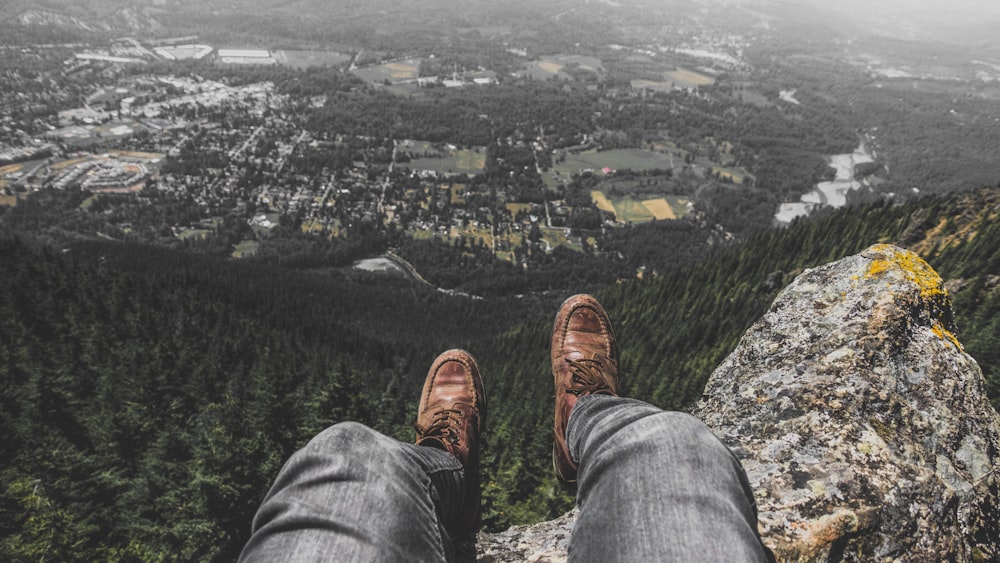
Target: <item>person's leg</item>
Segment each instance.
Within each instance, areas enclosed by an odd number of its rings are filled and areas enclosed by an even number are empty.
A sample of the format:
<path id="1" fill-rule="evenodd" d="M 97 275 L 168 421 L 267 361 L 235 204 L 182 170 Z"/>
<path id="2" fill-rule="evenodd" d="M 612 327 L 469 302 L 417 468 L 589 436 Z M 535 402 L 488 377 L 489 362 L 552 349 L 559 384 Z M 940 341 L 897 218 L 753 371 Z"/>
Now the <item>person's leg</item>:
<path id="1" fill-rule="evenodd" d="M 570 417 L 566 441 L 571 455 L 578 464 L 578 502 L 580 510 L 570 543 L 570 559 L 598 561 L 768 561 L 758 534 L 754 499 L 740 462 L 702 422 L 684 413 L 665 411 L 637 400 L 601 395 L 581 396 Z"/>
<path id="2" fill-rule="evenodd" d="M 240 561 L 419 561 L 474 560 L 480 508 L 478 468 L 479 438 L 485 426 L 486 400 L 476 361 L 463 350 L 452 350 L 439 355 L 428 372 L 418 408 L 416 444 L 404 444 L 357 423 L 340 423 L 324 431 L 291 457 L 281 471 L 254 519 L 252 536 L 241 554 Z"/>
<path id="3" fill-rule="evenodd" d="M 643 402 L 619 397 L 618 346 L 609 317 L 598 301 L 588 295 L 576 295 L 563 302 L 552 328 L 551 365 L 555 388 L 553 467 L 559 480 L 578 489 L 577 499 L 580 509 L 569 546 L 571 559 L 601 561 L 768 561 L 768 556 L 755 531 L 757 524 L 753 497 L 740 463 L 706 426 L 687 414 L 665 412 Z"/>
<path id="4" fill-rule="evenodd" d="M 446 520 L 445 508 L 462 504 L 464 470 L 457 459 L 442 450 L 402 443 L 357 423 L 345 422 L 331 427 L 317 436 L 288 460 L 255 516 L 252 536 L 241 554 L 240 561 L 378 561 L 401 560 L 441 561 L 451 558 L 453 549 L 448 536 L 440 523 Z"/>

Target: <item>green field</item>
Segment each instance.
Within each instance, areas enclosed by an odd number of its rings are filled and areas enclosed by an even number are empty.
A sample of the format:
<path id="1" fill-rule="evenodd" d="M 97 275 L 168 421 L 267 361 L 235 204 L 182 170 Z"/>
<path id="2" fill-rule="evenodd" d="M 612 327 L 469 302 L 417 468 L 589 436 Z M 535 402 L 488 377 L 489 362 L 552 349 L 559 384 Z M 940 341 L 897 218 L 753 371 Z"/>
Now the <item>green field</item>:
<path id="1" fill-rule="evenodd" d="M 178 237 L 180 240 L 195 239 L 203 239 L 207 238 L 211 231 L 204 229 L 187 229 L 179 234 Z"/>
<path id="2" fill-rule="evenodd" d="M 698 72 L 683 68 L 679 68 L 666 74 L 668 77 L 682 86 L 696 87 L 713 84 L 715 80 L 709 76 Z"/>
<path id="3" fill-rule="evenodd" d="M 416 79 L 418 76 L 420 61 L 415 59 L 400 61 L 387 63 L 380 65 L 358 68 L 353 71 L 355 75 L 370 83 L 382 83 L 386 80 L 393 82 Z"/>
<path id="4" fill-rule="evenodd" d="M 232 253 L 232 257 L 237 258 L 252 256 L 256 253 L 259 247 L 259 243 L 256 241 L 244 240 L 236 245 Z"/>
<path id="5" fill-rule="evenodd" d="M 454 173 L 459 174 L 466 173 L 475 174 L 483 170 L 485 166 L 486 152 L 484 148 L 480 148 L 477 153 L 475 150 L 462 149 L 451 151 L 441 158 L 419 158 L 407 163 L 399 164 L 414 170 L 432 170 L 439 173 Z"/>
<path id="6" fill-rule="evenodd" d="M 668 220 L 678 218 L 688 214 L 688 199 L 676 196 L 672 196 L 637 198 L 631 196 L 617 197 L 610 197 L 598 190 L 592 190 L 591 196 L 597 207 L 602 210 L 614 213 L 617 221 L 636 223 L 647 222 L 655 219 L 660 220 Z"/>
<path id="7" fill-rule="evenodd" d="M 571 241 L 568 237 L 568 231 L 564 229 L 555 229 L 542 226 L 540 229 L 543 240 L 547 241 L 552 248 L 563 245 L 574 250 L 582 250 L 581 244 Z"/>
<path id="8" fill-rule="evenodd" d="M 570 80 L 574 78 L 572 74 L 573 69 L 589 72 L 599 77 L 605 75 L 606 71 L 600 59 L 593 57 L 581 55 L 558 54 L 545 56 L 539 60 L 526 63 L 523 73 L 537 79 L 544 80 L 556 76 L 562 79 Z"/>
<path id="9" fill-rule="evenodd" d="M 629 169 L 639 171 L 659 168 L 664 169 L 671 168 L 671 157 L 667 154 L 634 148 L 603 151 L 590 150 L 577 154 L 567 154 L 564 161 L 554 164 L 553 168 L 563 174 L 569 175 L 586 170 L 590 170 L 598 173 L 605 167 L 613 169 Z"/>

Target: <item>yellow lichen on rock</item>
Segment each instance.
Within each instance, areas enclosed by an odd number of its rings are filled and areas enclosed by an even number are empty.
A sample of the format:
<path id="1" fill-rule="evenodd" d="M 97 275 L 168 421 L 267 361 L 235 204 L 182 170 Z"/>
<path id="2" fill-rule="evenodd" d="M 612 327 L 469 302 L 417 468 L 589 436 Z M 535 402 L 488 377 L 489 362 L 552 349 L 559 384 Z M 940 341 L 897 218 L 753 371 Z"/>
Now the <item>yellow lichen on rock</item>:
<path id="1" fill-rule="evenodd" d="M 908 280 L 916 284 L 920 290 L 921 297 L 926 300 L 948 296 L 947 291 L 943 286 L 942 280 L 935 270 L 925 261 L 915 253 L 886 244 L 872 246 L 869 251 L 879 254 L 883 257 L 872 260 L 866 273 L 866 278 L 877 278 L 892 270 L 900 270 Z"/>
<path id="2" fill-rule="evenodd" d="M 931 328 L 935 335 L 936 335 L 943 340 L 952 344 L 960 351 L 964 351 L 963 347 L 955 335 L 939 323 L 934 323 Z"/>

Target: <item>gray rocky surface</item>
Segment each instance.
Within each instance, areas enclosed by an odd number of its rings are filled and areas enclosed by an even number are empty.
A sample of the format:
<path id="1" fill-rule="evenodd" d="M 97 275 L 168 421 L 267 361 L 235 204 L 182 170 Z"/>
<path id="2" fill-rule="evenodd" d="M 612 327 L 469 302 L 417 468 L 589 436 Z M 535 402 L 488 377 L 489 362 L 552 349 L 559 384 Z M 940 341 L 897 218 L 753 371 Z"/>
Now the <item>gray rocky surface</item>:
<path id="1" fill-rule="evenodd" d="M 780 561 L 1000 561 L 1000 418 L 987 400 L 981 370 L 956 339 L 948 293 L 938 275 L 917 255 L 892 246 L 878 244 L 855 256 L 801 273 L 777 298 L 768 312 L 748 330 L 735 351 L 713 372 L 696 412 L 742 459 L 758 503 L 761 533 Z M 480 561 L 563 561 L 574 516 L 572 512 L 556 520 L 480 536 Z"/>
<path id="2" fill-rule="evenodd" d="M 697 412 L 741 457 L 757 498 L 762 535 L 782 561 L 1000 561 L 1000 497 L 996 469 L 1000 464 L 1000 422 L 985 393 L 981 370 L 955 338 L 949 298 L 938 275 L 917 255 L 889 245 L 879 245 L 838 262 L 804 272 L 778 296 L 768 313 L 747 331 L 736 350 L 713 372 Z"/>

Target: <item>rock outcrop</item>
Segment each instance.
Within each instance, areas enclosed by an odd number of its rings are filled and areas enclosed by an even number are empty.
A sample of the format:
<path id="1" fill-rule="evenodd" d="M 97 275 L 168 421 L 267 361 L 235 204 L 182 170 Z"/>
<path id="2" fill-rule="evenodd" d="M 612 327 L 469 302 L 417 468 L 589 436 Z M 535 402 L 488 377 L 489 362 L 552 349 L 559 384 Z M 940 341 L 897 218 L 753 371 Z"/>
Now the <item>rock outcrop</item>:
<path id="1" fill-rule="evenodd" d="M 749 329 L 734 352 L 712 374 L 695 412 L 740 456 L 757 497 L 761 533 L 780 561 L 1000 561 L 1000 419 L 986 397 L 981 370 L 957 340 L 948 295 L 939 276 L 916 254 L 888 245 L 876 245 L 855 256 L 805 272 L 780 293 L 767 314 Z M 485 561 L 559 561 L 565 556 L 566 532 L 572 525 L 572 513 L 556 521 L 481 537 L 480 551 Z"/>

